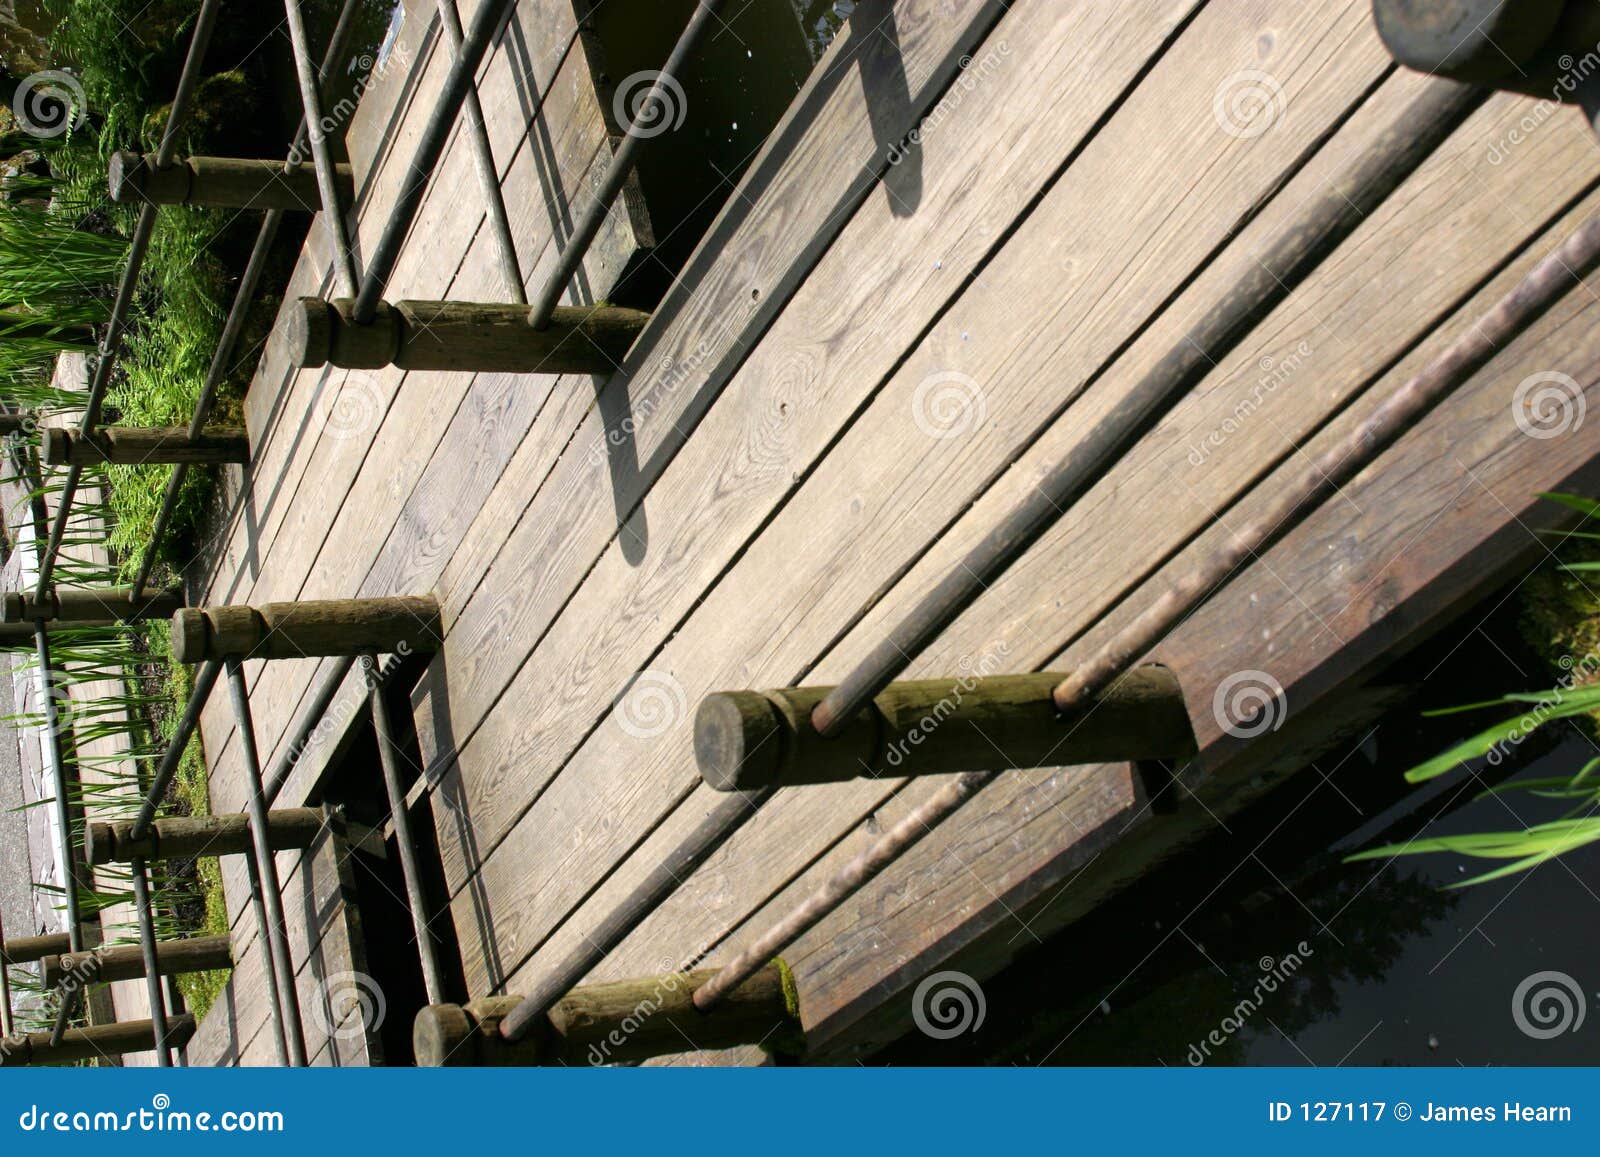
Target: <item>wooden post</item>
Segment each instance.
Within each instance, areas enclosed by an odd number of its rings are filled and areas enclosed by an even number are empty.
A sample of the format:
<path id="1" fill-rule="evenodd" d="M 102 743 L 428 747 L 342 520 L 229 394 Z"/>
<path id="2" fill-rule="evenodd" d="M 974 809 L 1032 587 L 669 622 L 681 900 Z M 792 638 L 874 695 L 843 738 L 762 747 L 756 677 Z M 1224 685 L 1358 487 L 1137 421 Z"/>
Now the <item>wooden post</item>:
<path id="1" fill-rule="evenodd" d="M 41 601 L 35 601 L 32 591 L 6 592 L 0 600 L 0 624 L 22 624 L 31 639 L 34 620 L 39 619 L 76 625 L 102 625 L 120 621 L 136 621 L 170 616 L 185 605 L 184 593 L 178 588 L 152 588 L 143 592 L 138 600 L 134 601 L 132 587 L 109 587 L 105 588 L 55 588 Z"/>
<path id="2" fill-rule="evenodd" d="M 288 346 L 293 364 L 308 368 L 331 364 L 339 368 L 372 369 L 394 366 L 401 369 L 479 372 L 612 374 L 651 316 L 642 312 L 613 306 L 558 307 L 549 325 L 539 330 L 529 324 L 527 306 L 440 301 L 405 301 L 379 304 L 377 315 L 369 326 L 357 324 L 350 317 L 351 302 L 302 297 L 288 318 Z"/>
<path id="3" fill-rule="evenodd" d="M 133 839 L 133 821 L 92 822 L 86 826 L 85 857 L 91 867 L 141 858 L 147 860 L 185 859 L 249 853 L 252 848 L 247 813 L 232 813 L 200 817 L 173 817 L 156 820 L 145 838 Z M 277 809 L 268 813 L 268 844 L 274 850 L 302 849 L 310 846 L 326 824 L 322 808 Z"/>
<path id="4" fill-rule="evenodd" d="M 145 1019 L 65 1031 L 60 1045 L 50 1045 L 51 1032 L 45 1031 L 12 1037 L 0 1043 L 0 1067 L 66 1064 L 102 1057 L 153 1051 L 155 1038 L 152 1020 Z M 191 1040 L 197 1027 L 193 1014 L 170 1016 L 167 1021 L 167 1045 L 179 1049 Z"/>
<path id="5" fill-rule="evenodd" d="M 388 653 L 432 653 L 439 648 L 443 633 L 437 599 L 430 595 L 397 597 L 272 603 L 255 606 L 221 606 L 179 609 L 172 619 L 171 642 L 174 659 L 183 663 L 220 660 L 232 655 L 257 659 L 272 659 Z"/>
<path id="6" fill-rule="evenodd" d="M 40 960 L 49 955 L 56 955 L 70 951 L 70 937 L 65 933 L 38 936 L 13 938 L 0 945 L 0 964 L 8 966 L 25 964 Z"/>
<path id="7" fill-rule="evenodd" d="M 774 961 L 729 994 L 711 1013 L 700 1013 L 692 1004 L 693 991 L 716 974 L 712 969 L 581 987 L 564 996 L 523 1039 L 512 1044 L 499 1035 L 499 1022 L 522 1000 L 519 996 L 487 997 L 462 1006 L 448 1004 L 425 1007 L 414 1022 L 413 1042 L 416 1064 L 421 1067 L 524 1066 L 542 1064 L 616 1064 L 702 1049 L 720 1049 L 755 1043 L 787 1054 L 804 1050 L 793 977 L 781 961 Z"/>
<path id="8" fill-rule="evenodd" d="M 21 413 L 0 413 L 0 435 L 16 433 L 31 430 L 38 422 L 37 416 L 32 413 L 25 412 Z"/>
<path id="9" fill-rule="evenodd" d="M 710 787 L 725 791 L 837 782 L 859 777 L 900 777 L 983 770 L 1179 758 L 1195 753 L 1196 743 L 1176 677 L 1166 667 L 1148 666 L 1131 672 L 1085 707 L 1058 714 L 1050 693 L 1063 676 L 1053 673 L 951 678 L 893 683 L 833 737 L 821 737 L 810 721 L 813 709 L 833 688 L 821 687 L 715 693 L 703 699 L 695 719 L 695 752 L 701 774 Z"/>
<path id="10" fill-rule="evenodd" d="M 86 434 L 76 429 L 49 427 L 42 432 L 42 456 L 47 465 L 75 464 L 90 465 L 106 462 L 117 464 L 193 464 L 248 463 L 250 459 L 249 439 L 245 429 L 226 427 L 207 430 L 197 438 L 191 438 L 186 427 L 100 427 Z"/>
<path id="11" fill-rule="evenodd" d="M 124 203 L 188 204 L 230 208 L 320 211 L 321 204 L 315 171 L 309 166 L 301 166 L 286 174 L 283 160 L 210 157 L 193 157 L 176 161 L 166 169 L 157 168 L 155 155 L 118 151 L 110 160 L 108 185 L 112 201 Z M 355 196 L 353 170 L 349 164 L 335 165 L 335 178 L 341 203 L 350 204 Z"/>
<path id="12" fill-rule="evenodd" d="M 145 978 L 145 970 L 141 946 L 136 944 L 103 947 L 76 954 L 47 955 L 40 958 L 40 979 L 45 988 L 57 988 L 66 979 L 75 977 L 80 983 L 112 982 Z M 170 975 L 233 968 L 233 959 L 230 936 L 219 935 L 162 942 L 157 944 L 157 964 L 159 975 Z"/>

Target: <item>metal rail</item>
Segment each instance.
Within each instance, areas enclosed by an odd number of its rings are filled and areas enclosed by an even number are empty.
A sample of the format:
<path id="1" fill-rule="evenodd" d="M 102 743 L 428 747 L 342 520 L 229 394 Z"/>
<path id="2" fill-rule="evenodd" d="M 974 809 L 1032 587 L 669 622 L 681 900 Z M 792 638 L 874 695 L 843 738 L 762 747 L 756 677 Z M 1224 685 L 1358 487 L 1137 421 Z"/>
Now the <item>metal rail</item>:
<path id="1" fill-rule="evenodd" d="M 394 826 L 394 833 L 421 963 L 428 1002 L 436 1005 L 444 1000 L 444 975 L 430 928 L 431 917 L 416 855 L 416 849 L 404 787 L 401 782 L 398 763 L 399 753 L 383 688 L 376 676 L 376 657 L 373 658 L 374 673 L 369 693 L 369 702 L 388 802 Z"/>
<path id="2" fill-rule="evenodd" d="M 819 734 L 834 734 L 890 683 L 1016 559 L 1069 509 L 1113 463 L 1169 410 L 1263 319 L 1487 98 L 1487 91 L 1437 79 L 1342 173 L 1323 186 L 1255 262 L 1217 307 L 1209 310 L 1051 470 L 1049 474 L 926 595 L 815 709 L 811 719 Z"/>
<path id="3" fill-rule="evenodd" d="M 129 247 L 128 259 L 110 315 L 107 336 L 97 355 L 80 422 L 80 430 L 88 434 L 98 422 L 106 391 L 129 324 L 129 315 L 156 219 L 157 207 L 147 203 L 141 210 Z M 157 154 L 157 167 L 170 167 L 175 155 L 178 129 L 186 114 L 199 78 L 200 67 L 214 29 L 221 0 L 203 0 Z M 82 473 L 77 464 L 68 467 L 51 533 L 40 562 L 35 597 L 42 602 L 47 595 Z"/>
<path id="4" fill-rule="evenodd" d="M 1372 415 L 1319 456 L 1297 480 L 1274 496 L 1269 508 L 1187 578 L 1167 592 L 1055 690 L 1058 705 L 1074 706 L 1110 683 L 1221 586 L 1241 562 L 1269 548 L 1346 481 L 1355 476 L 1539 318 L 1600 264 L 1600 217 L 1581 226 L 1417 374 L 1384 399 Z M 706 1011 L 941 824 L 1002 772 L 990 770 L 964 773 L 920 805 L 777 924 L 738 955 L 694 995 L 695 1007 Z"/>
<path id="5" fill-rule="evenodd" d="M 306 1067 L 307 1057 L 292 955 L 287 940 L 287 929 L 275 856 L 270 846 L 266 798 L 248 693 L 239 657 L 231 656 L 226 661 L 229 686 L 249 789 L 247 808 L 254 860 L 258 872 L 265 921 L 260 930 L 273 959 L 289 1062 L 293 1067 Z"/>
<path id="6" fill-rule="evenodd" d="M 465 99 L 465 120 L 488 216 L 508 293 L 515 304 L 526 304 L 526 296 L 503 194 L 476 82 L 468 87 Z M 456 0 L 437 0 L 437 8 L 447 47 L 453 59 L 459 54 L 464 39 Z"/>
<path id="7" fill-rule="evenodd" d="M 233 353 L 241 335 L 284 216 L 284 210 L 266 210 L 205 379 L 188 431 L 191 440 L 200 437 L 214 404 L 216 393 L 230 368 Z M 137 602 L 148 583 L 161 544 L 178 503 L 190 465 L 180 463 L 173 469 L 141 560 L 139 571 L 131 586 L 131 597 Z M 324 86 L 347 48 L 355 27 L 355 14 L 362 0 L 345 0 L 318 72 L 318 83 Z M 302 117 L 283 168 L 287 174 L 299 168 L 298 156 L 308 136 L 307 121 Z"/>
<path id="8" fill-rule="evenodd" d="M 322 207 L 322 218 L 335 248 L 333 263 L 342 296 L 354 296 L 358 283 L 349 228 L 339 196 L 335 173 L 335 164 L 324 129 L 319 76 L 314 68 L 299 0 L 284 0 L 286 16 L 304 115 Z"/>
<path id="9" fill-rule="evenodd" d="M 149 888 L 146 864 L 143 858 L 134 858 L 130 864 L 133 886 L 134 905 L 139 926 L 148 1000 L 153 1031 L 153 1046 L 158 1067 L 171 1067 L 172 1059 L 167 1044 L 168 1023 L 165 993 L 161 984 L 155 941 L 152 904 Z"/>
<path id="10" fill-rule="evenodd" d="M 557 265 L 530 307 L 529 324 L 540 330 L 548 325 L 566 286 L 581 264 L 636 163 L 638 149 L 647 137 L 639 128 L 653 114 L 671 116 L 672 107 L 666 96 L 692 50 L 723 4 L 724 0 L 699 0 L 696 9 L 657 77 L 641 103 L 610 163 L 602 182 L 559 255 Z"/>
<path id="11" fill-rule="evenodd" d="M 402 179 L 401 188 L 394 209 L 368 259 L 362 283 L 352 311 L 353 320 L 363 324 L 371 322 L 400 255 L 400 251 L 420 209 L 423 197 L 480 65 L 511 6 L 511 0 L 482 0 L 450 67 L 449 72 Z"/>

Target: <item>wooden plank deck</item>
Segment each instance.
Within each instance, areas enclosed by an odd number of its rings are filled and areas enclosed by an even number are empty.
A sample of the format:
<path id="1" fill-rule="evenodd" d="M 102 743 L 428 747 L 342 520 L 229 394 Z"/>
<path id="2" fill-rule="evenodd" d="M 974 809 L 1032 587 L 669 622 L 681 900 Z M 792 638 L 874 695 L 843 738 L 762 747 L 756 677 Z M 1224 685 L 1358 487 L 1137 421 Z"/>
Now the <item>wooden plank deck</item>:
<path id="1" fill-rule="evenodd" d="M 711 806 L 689 749 L 693 705 L 709 690 L 837 680 L 1224 293 L 1310 198 L 1402 116 L 1424 82 L 1392 67 L 1361 0 L 1154 0 L 1123 6 L 1004 5 L 976 0 L 866 0 L 846 25 L 618 372 L 602 378 L 291 370 L 270 342 L 246 405 L 256 460 L 229 483 L 230 505 L 198 585 L 212 603 L 435 591 L 447 638 L 413 697 L 463 966 L 472 994 L 521 989 L 574 946 Z M 908 988 L 944 962 L 986 976 L 1305 762 L 1367 676 L 1537 552 L 1538 490 L 1593 486 L 1594 426 L 1535 440 L 1511 419 L 1512 388 L 1531 373 L 1559 370 L 1587 388 L 1596 378 L 1592 295 L 1578 290 L 1366 473 L 1237 578 L 1152 654 L 1181 674 L 1203 752 L 1181 777 L 1177 814 L 1153 816 L 1141 782 L 1121 765 L 1005 777 L 795 947 L 803 1010 L 819 1061 L 865 1055 L 909 1026 Z M 1492 148 L 1527 111 L 1523 99 L 1495 95 L 911 668 L 914 677 L 999 655 L 1008 670 L 1070 667 L 1454 335 L 1600 202 L 1600 156 L 1578 115 L 1552 117 L 1506 158 Z M 596 972 L 605 979 L 727 954 L 938 786 L 878 779 L 781 793 Z M 483 97 L 528 285 L 537 284 L 606 158 L 605 119 L 567 0 L 526 0 L 482 73 Z M 502 292 L 465 141 L 451 141 L 389 295 L 494 301 Z M 372 89 L 351 127 L 363 246 L 377 235 L 444 64 L 420 2 L 400 42 L 410 61 Z M 1268 671 L 1291 704 L 1283 730 L 1245 744 L 1218 728 L 1211 693 L 1234 672 Z M 248 665 L 263 755 L 270 764 L 326 663 Z M 227 703 L 219 696 L 202 723 L 217 811 L 241 806 L 243 783 Z M 616 213 L 575 298 L 603 299 L 639 244 Z M 264 1015 L 246 975 L 244 954 L 226 1056 L 248 1057 Z M 1227 124 L 1229 88 L 1266 75 L 1273 98 L 1264 123 Z M 281 802 L 306 800 L 340 748 L 334 740 L 303 753 Z M 327 291 L 326 241 L 314 230 L 288 295 Z M 650 726 L 623 725 L 650 692 L 669 706 Z M 230 908 L 243 912 L 242 866 L 228 865 Z M 967 394 L 954 416 L 929 402 L 947 387 Z M 920 145 L 893 165 L 900 141 L 926 116 Z M 303 857 L 282 856 L 288 888 Z"/>

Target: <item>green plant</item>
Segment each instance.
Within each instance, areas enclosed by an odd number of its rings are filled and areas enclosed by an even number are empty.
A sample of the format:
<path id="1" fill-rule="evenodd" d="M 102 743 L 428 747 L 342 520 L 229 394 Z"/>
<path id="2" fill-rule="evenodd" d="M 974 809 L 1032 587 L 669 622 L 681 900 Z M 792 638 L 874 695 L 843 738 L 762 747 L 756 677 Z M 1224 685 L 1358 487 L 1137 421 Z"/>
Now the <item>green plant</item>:
<path id="1" fill-rule="evenodd" d="M 1562 818 L 1516 830 L 1424 838 L 1368 849 L 1347 858 L 1352 862 L 1404 855 L 1446 853 L 1508 863 L 1451 886 L 1462 888 L 1524 871 L 1600 839 L 1600 757 L 1588 760 L 1571 776 L 1522 779 L 1486 790 L 1482 797 L 1518 793 L 1572 803 Z M 1564 672 L 1557 685 L 1545 691 L 1509 693 L 1498 698 L 1427 713 L 1431 717 L 1480 712 L 1493 708 L 1514 708 L 1516 713 L 1501 719 L 1404 773 L 1410 783 L 1424 783 L 1478 758 L 1496 764 L 1503 762 L 1508 749 L 1522 743 L 1530 734 L 1558 720 L 1587 719 L 1600 711 L 1600 682 L 1592 682 L 1600 672 L 1600 653 L 1588 651 L 1580 655 L 1565 654 L 1557 664 Z M 1578 511 L 1585 519 L 1600 518 L 1600 502 L 1572 495 L 1546 494 L 1540 496 Z M 1567 575 L 1600 570 L 1600 560 L 1559 561 L 1558 570 Z M 1578 543 L 1600 541 L 1600 532 L 1574 530 L 1561 532 L 1563 540 Z"/>

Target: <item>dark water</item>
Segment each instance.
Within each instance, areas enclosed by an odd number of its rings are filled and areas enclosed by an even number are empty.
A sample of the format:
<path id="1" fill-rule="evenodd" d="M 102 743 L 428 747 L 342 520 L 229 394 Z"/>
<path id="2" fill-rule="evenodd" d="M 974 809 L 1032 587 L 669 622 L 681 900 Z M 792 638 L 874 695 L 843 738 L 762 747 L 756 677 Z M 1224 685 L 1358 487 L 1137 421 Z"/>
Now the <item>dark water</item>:
<path id="1" fill-rule="evenodd" d="M 1495 865 L 1452 855 L 1414 856 L 1390 863 L 1342 863 L 1346 852 L 1416 836 L 1507 830 L 1560 817 L 1569 804 L 1516 794 L 1481 799 L 1484 787 L 1508 779 L 1571 774 L 1600 752 L 1590 736 L 1568 721 L 1523 744 L 1499 770 L 1484 765 L 1408 791 L 1400 773 L 1494 718 L 1421 719 L 1421 709 L 1478 700 L 1506 691 L 1549 685 L 1506 622 L 1466 637 L 1450 632 L 1388 673 L 1383 681 L 1425 683 L 1411 698 L 1184 856 L 983 983 L 987 1016 L 980 1030 L 946 1042 L 912 1033 L 877 1058 L 891 1064 L 1569 1065 L 1600 1063 L 1600 848 L 1587 848 L 1523 874 L 1464 889 L 1448 888 Z M 1569 1030 L 1541 1040 L 1518 1025 L 1542 1031 L 1560 1019 L 1563 996 Z M 1514 997 L 1526 981 L 1530 986 L 1519 1015 Z M 1528 980 L 1548 971 L 1563 977 Z"/>
<path id="2" fill-rule="evenodd" d="M 638 175 L 657 238 L 656 261 L 650 261 L 616 294 L 618 300 L 647 305 L 664 291 L 668 275 L 683 265 L 769 134 L 786 111 L 853 5 L 835 0 L 741 0 L 710 27 L 679 77 L 681 96 L 672 96 L 673 112 L 682 118 L 677 129 L 646 141 L 640 152 Z M 661 69 L 694 9 L 696 0 L 650 0 L 644 3 L 609 0 L 594 7 L 591 19 L 604 51 L 606 74 L 621 96 L 616 119 L 623 127 L 631 118 L 629 93 L 642 97 L 648 83 L 629 79 Z"/>

